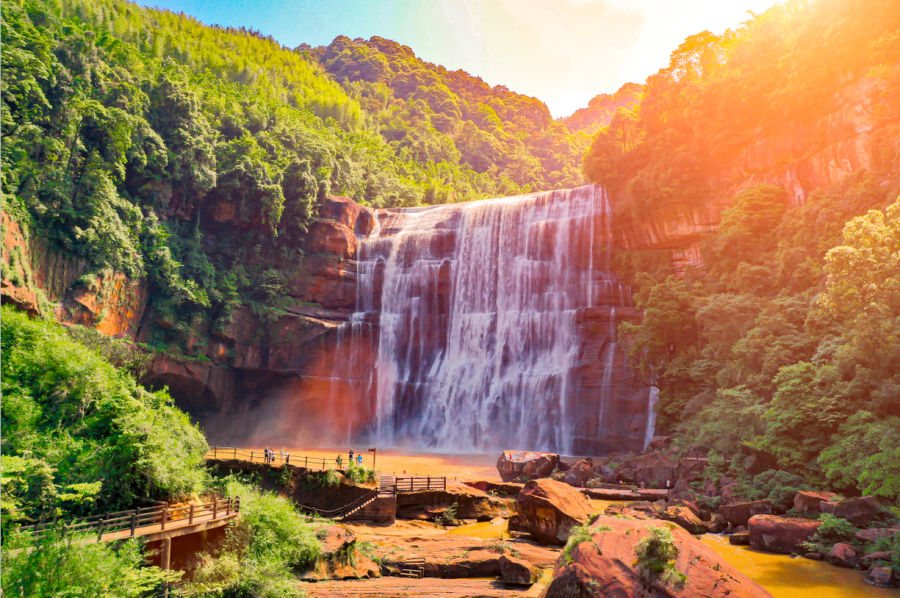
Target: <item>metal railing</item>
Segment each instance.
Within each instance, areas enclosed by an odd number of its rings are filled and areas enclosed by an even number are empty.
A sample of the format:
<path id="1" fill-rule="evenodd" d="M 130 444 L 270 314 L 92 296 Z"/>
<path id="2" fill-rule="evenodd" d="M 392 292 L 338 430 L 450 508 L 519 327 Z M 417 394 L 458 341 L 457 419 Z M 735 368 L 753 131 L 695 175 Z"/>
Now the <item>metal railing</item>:
<path id="1" fill-rule="evenodd" d="M 124 511 L 112 512 L 74 520 L 69 522 L 53 521 L 18 528 L 20 532 L 27 533 L 38 539 L 53 531 L 58 531 L 64 534 L 92 531 L 96 531 L 100 540 L 104 534 L 119 531 L 130 530 L 129 536 L 135 536 L 138 530 L 149 533 L 145 528 L 159 526 L 159 531 L 165 531 L 167 526 L 183 527 L 186 521 L 188 526 L 205 521 L 227 518 L 240 511 L 240 497 L 219 499 L 197 504 L 170 506 L 166 504 Z"/>
<path id="2" fill-rule="evenodd" d="M 268 462 L 275 464 L 288 464 L 309 469 L 337 469 L 337 460 L 321 457 L 297 456 L 292 455 L 284 459 L 278 451 L 273 451 Z M 213 446 L 207 456 L 211 454 L 213 459 L 220 459 L 245 460 L 253 462 L 265 462 L 265 450 L 250 450 L 233 447 L 223 447 Z"/>
<path id="3" fill-rule="evenodd" d="M 446 490 L 447 486 L 447 477 L 417 476 L 398 476 L 390 478 L 392 481 L 390 484 L 394 493 L 403 492 L 410 492 L 434 490 Z M 387 478 L 383 478 L 382 486 L 385 485 Z"/>
<path id="4" fill-rule="evenodd" d="M 375 500 L 381 493 L 381 489 L 375 489 L 349 503 L 335 509 L 327 510 L 300 504 L 296 504 L 299 509 L 330 519 L 336 519 L 344 517 L 354 512 Z"/>

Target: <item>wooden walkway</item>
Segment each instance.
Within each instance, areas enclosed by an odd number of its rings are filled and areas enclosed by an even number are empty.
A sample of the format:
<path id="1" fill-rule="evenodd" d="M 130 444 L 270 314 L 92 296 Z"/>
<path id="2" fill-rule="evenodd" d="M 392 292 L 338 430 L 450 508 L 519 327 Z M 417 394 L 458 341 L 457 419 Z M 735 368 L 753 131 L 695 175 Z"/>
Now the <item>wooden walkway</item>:
<path id="1" fill-rule="evenodd" d="M 66 522 L 48 522 L 19 528 L 20 532 L 39 538 L 53 532 L 64 534 L 91 532 L 95 533 L 91 542 L 102 542 L 115 541 L 135 537 L 145 537 L 150 541 L 167 538 L 171 538 L 223 526 L 240 513 L 240 498 L 223 498 L 197 504 L 171 506 L 167 504 L 126 511 L 112 512 Z"/>

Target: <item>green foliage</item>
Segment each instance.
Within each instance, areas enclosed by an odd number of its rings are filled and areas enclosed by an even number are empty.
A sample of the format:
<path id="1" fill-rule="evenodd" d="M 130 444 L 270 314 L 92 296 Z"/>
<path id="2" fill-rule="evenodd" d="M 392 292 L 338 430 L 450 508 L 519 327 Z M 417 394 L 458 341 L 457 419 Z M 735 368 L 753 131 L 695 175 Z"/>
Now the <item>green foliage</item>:
<path id="1" fill-rule="evenodd" d="M 126 373 L 116 369 L 93 350 L 73 340 L 61 325 L 30 319 L 24 314 L 6 306 L 2 307 L 2 339 L 3 431 L 2 446 L 4 462 L 3 523 L 130 508 L 138 498 L 168 499 L 198 492 L 208 480 L 202 460 L 208 448 L 203 436 L 184 413 L 175 408 L 166 392 L 146 392 Z"/>
<path id="2" fill-rule="evenodd" d="M 300 598 L 305 595 L 292 572 L 304 569 L 316 562 L 321 553 L 321 543 L 317 536 L 318 524 L 307 523 L 288 500 L 273 493 L 267 493 L 231 477 L 220 481 L 220 491 L 227 496 L 239 496 L 241 500 L 241 517 L 229 525 L 226 543 L 216 554 L 204 555 L 191 580 L 181 589 L 184 595 L 202 597 L 235 597 Z"/>
<path id="3" fill-rule="evenodd" d="M 848 541 L 852 541 L 856 533 L 860 530 L 849 521 L 827 513 L 821 513 L 819 519 L 821 523 L 816 532 L 809 541 L 803 542 L 803 546 L 811 552 L 815 552 L 822 555 L 826 555 L 836 543 Z"/>
<path id="4" fill-rule="evenodd" d="M 457 523 L 457 517 L 458 503 L 455 502 L 450 506 L 440 515 L 435 518 L 435 523 L 442 526 L 453 525 Z"/>
<path id="5" fill-rule="evenodd" d="M 746 493 L 750 500 L 770 499 L 774 508 L 784 513 L 792 507 L 794 498 L 797 492 L 803 490 L 811 490 L 812 488 L 803 477 L 784 471 L 768 470 L 754 477 Z"/>
<path id="6" fill-rule="evenodd" d="M 572 528 L 568 539 L 562 551 L 561 555 L 567 564 L 573 562 L 573 552 L 577 546 L 585 542 L 592 541 L 593 534 L 612 530 L 609 526 L 599 526 L 592 528 L 590 522 L 588 525 L 578 526 Z M 594 543 L 595 548 L 599 551 L 599 547 Z"/>
<path id="7" fill-rule="evenodd" d="M 51 533 L 36 541 L 26 535 L 13 533 L 5 535 L 2 547 L 2 587 L 4 595 L 43 598 L 66 596 L 105 596 L 113 598 L 140 598 L 155 595 L 165 583 L 176 582 L 182 576 L 181 572 L 167 571 L 146 565 L 140 540 L 130 540 L 120 543 L 89 543 L 86 535 L 70 535 L 64 538 Z"/>
<path id="8" fill-rule="evenodd" d="M 663 584 L 670 584 L 676 587 L 682 587 L 688 578 L 676 568 L 679 551 L 671 531 L 664 527 L 648 526 L 646 531 L 650 534 L 635 545 L 634 552 L 637 558 L 636 563 L 645 584 L 649 585 L 657 580 Z"/>
<path id="9" fill-rule="evenodd" d="M 373 469 L 351 465 L 346 472 L 347 477 L 355 484 L 361 484 L 374 483 L 377 477 L 378 472 Z"/>

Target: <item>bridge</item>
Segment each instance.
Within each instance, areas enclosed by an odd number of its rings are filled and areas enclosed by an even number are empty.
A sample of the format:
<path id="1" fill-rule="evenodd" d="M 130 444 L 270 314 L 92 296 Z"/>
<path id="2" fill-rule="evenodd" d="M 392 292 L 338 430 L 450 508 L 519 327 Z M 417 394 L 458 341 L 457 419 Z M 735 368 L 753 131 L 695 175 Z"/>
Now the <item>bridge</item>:
<path id="1" fill-rule="evenodd" d="M 90 532 L 96 534 L 84 539 L 88 543 L 118 541 L 134 537 L 143 537 L 147 542 L 160 541 L 160 566 L 167 571 L 170 567 L 172 539 L 179 537 L 224 527 L 240 514 L 240 497 L 215 499 L 203 503 L 171 506 L 167 503 L 155 506 L 124 511 L 110 512 L 67 522 L 51 521 L 18 528 L 20 532 L 28 534 L 38 540 L 52 533 L 68 534 Z"/>

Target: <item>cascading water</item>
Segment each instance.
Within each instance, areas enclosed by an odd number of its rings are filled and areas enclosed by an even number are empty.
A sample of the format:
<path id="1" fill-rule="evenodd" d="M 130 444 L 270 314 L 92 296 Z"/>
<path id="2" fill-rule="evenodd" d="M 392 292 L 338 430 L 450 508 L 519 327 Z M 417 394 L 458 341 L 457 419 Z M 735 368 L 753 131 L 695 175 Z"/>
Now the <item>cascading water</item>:
<path id="1" fill-rule="evenodd" d="M 573 440 L 585 420 L 596 421 L 597 437 L 622 435 L 610 428 L 614 368 L 624 369 L 624 357 L 615 342 L 615 308 L 630 303 L 630 290 L 619 285 L 609 268 L 612 211 L 602 186 L 588 187 L 450 205 L 378 211 L 378 225 L 366 239 L 360 239 L 357 310 L 350 327 L 377 320 L 379 330 L 369 399 L 374 415 L 367 434 L 383 445 L 410 445 L 438 450 L 477 451 L 513 447 L 573 452 Z M 598 304 L 609 323 L 601 351 L 604 368 L 599 395 L 587 402 L 581 395 L 591 392 L 574 372 L 585 362 L 586 314 Z M 642 442 L 645 431 L 641 424 L 637 442 Z"/>

